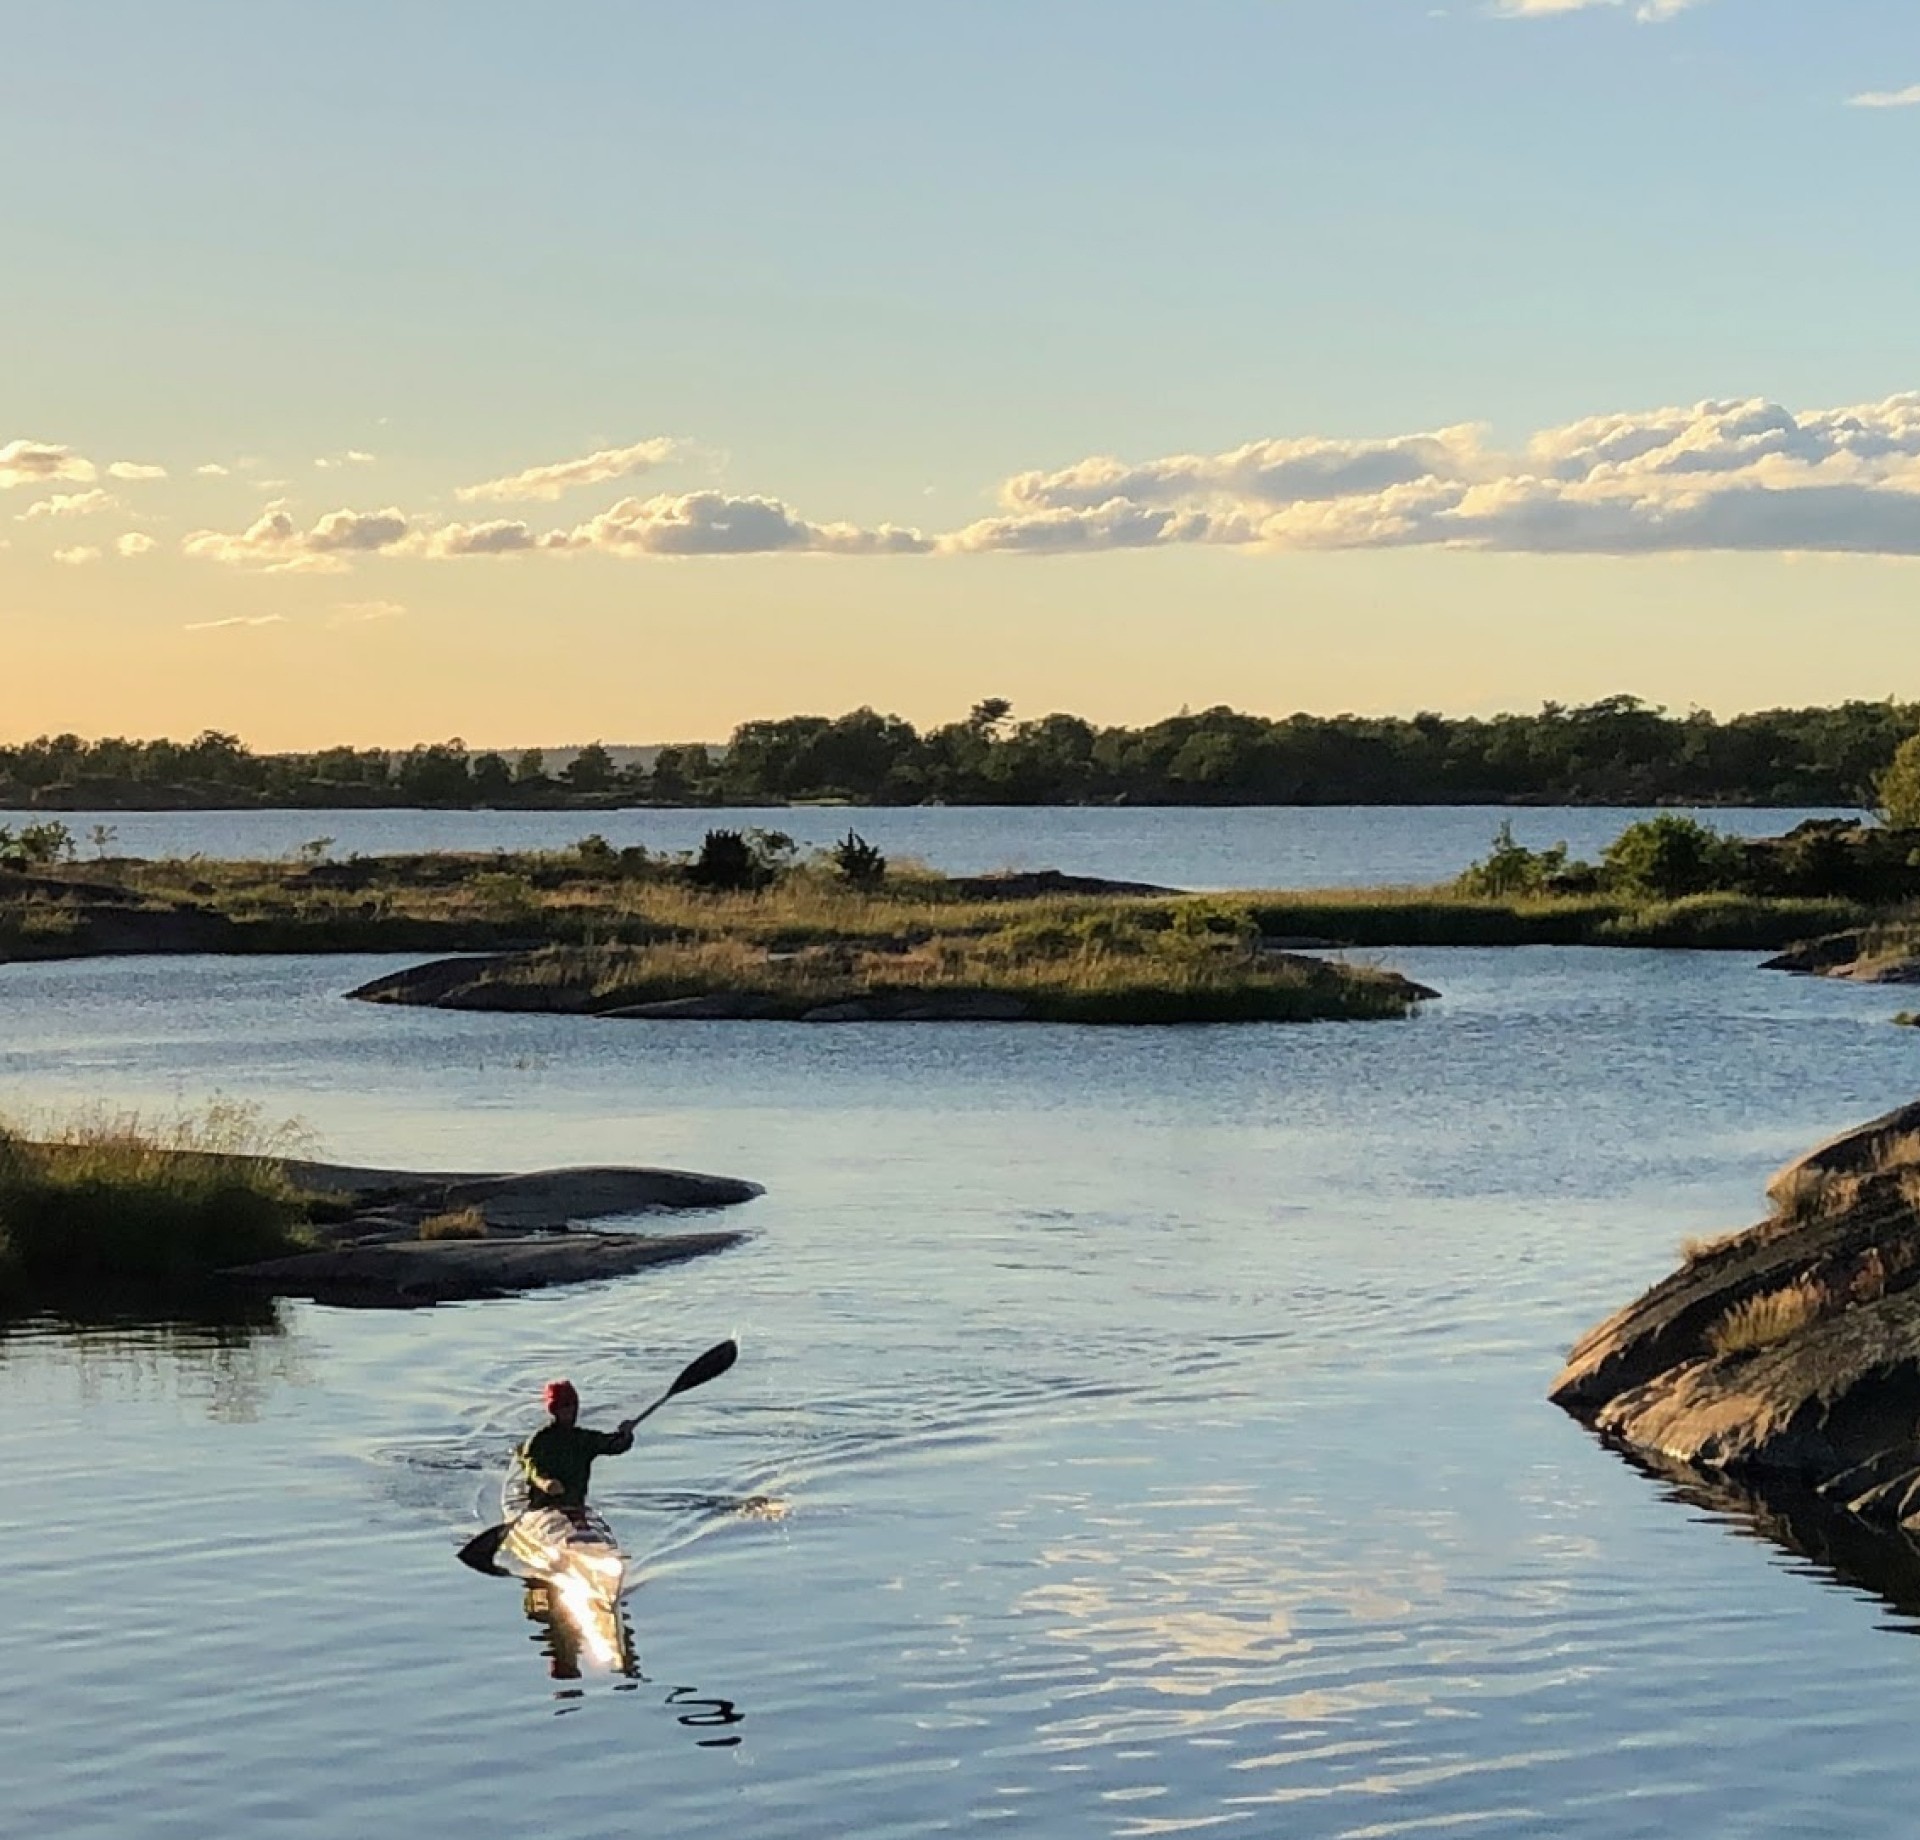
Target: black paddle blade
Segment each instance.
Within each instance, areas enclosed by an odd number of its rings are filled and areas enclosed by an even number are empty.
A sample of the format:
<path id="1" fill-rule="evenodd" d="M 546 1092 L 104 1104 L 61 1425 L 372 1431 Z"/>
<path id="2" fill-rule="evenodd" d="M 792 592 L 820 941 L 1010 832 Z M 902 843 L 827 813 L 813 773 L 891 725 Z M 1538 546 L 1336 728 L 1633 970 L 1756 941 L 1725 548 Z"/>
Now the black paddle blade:
<path id="1" fill-rule="evenodd" d="M 734 1340 L 730 1338 L 711 1348 L 687 1366 L 671 1385 L 665 1397 L 670 1397 L 704 1384 L 727 1371 L 738 1359 L 738 1348 Z"/>
<path id="2" fill-rule="evenodd" d="M 494 1562 L 510 1528 L 510 1523 L 504 1523 L 484 1530 L 460 1548 L 457 1556 L 462 1563 L 479 1572 L 494 1576 L 511 1576 Z"/>

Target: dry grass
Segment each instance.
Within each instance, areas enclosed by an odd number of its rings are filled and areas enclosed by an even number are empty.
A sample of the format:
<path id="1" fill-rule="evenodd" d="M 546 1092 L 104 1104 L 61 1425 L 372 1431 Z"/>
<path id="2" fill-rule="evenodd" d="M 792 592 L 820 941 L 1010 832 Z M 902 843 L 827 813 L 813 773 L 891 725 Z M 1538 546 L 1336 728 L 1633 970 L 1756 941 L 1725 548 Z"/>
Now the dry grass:
<path id="1" fill-rule="evenodd" d="M 267 949 L 357 949 L 383 928 L 469 929 L 479 950 L 494 942 L 480 935 L 514 932 L 563 941 L 730 937 L 789 947 L 840 939 L 917 938 L 993 931 L 1015 907 L 1023 914 L 1070 916 L 1119 907 L 1164 918 L 1178 904 L 1154 897 L 1052 896 L 1017 902 L 981 901 L 939 874 L 897 863 L 880 889 L 862 893 L 817 863 L 792 868 L 767 890 L 716 894 L 693 888 L 674 863 L 614 864 L 564 851 L 393 857 L 340 864 L 120 861 L 114 876 L 146 901 L 204 907 L 281 939 L 262 938 Z M 1233 896 L 1269 935 L 1323 933 L 1364 946 L 1532 943 L 1771 947 L 1864 924 L 1876 916 L 1854 903 L 1714 894 L 1661 903 L 1616 894 L 1472 896 L 1450 887 L 1252 892 Z"/>
<path id="2" fill-rule="evenodd" d="M 1801 1224 L 1831 1218 L 1858 1205 L 1871 1180 L 1871 1172 L 1825 1170 L 1813 1167 L 1796 1169 L 1773 1190 L 1771 1200 L 1776 1218 L 1785 1223 Z"/>
<path id="3" fill-rule="evenodd" d="M 1412 1007 L 1405 985 L 1391 974 L 1261 951 L 1249 915 L 1215 901 L 1132 907 L 1107 904 L 1021 903 L 1014 918 L 1005 906 L 960 910 L 963 927 L 929 936 L 830 936 L 793 944 L 790 907 L 780 942 L 744 935 L 671 938 L 654 944 L 551 948 L 500 962 L 480 975 L 485 999 L 509 1006 L 536 994 L 546 1006 L 597 1011 L 715 993 L 752 997 L 783 1016 L 863 998 L 913 994 L 981 993 L 1019 997 L 1036 1017 L 1059 1021 L 1134 1022 L 1399 1016 Z"/>
<path id="4" fill-rule="evenodd" d="M 470 1205 L 456 1210 L 444 1211 L 424 1219 L 419 1228 L 419 1239 L 424 1240 L 474 1240 L 486 1238 L 489 1230 L 484 1212 L 477 1206 Z"/>
<path id="5" fill-rule="evenodd" d="M 308 1150 L 311 1136 L 296 1124 L 268 1125 L 256 1107 L 218 1100 L 199 1111 L 156 1119 L 129 1112 L 97 1112 L 32 1121 L 28 1128 L 0 1128 L 0 1292 L 17 1298 L 66 1290 L 165 1290 L 202 1282 L 220 1268 L 295 1250 L 315 1199 L 294 1187 L 279 1159 Z"/>
<path id="6" fill-rule="evenodd" d="M 1714 1353 L 1722 1356 L 1755 1351 L 1779 1343 L 1814 1321 L 1830 1307 L 1833 1301 L 1825 1287 L 1805 1277 L 1780 1289 L 1759 1294 L 1729 1308 L 1707 1331 L 1706 1341 Z"/>

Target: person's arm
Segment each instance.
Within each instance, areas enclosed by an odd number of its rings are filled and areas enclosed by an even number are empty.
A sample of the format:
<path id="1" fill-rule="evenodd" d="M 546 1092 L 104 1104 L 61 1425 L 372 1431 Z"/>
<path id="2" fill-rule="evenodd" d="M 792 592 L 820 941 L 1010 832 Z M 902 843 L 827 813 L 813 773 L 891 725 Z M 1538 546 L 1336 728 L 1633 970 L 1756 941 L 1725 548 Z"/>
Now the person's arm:
<path id="1" fill-rule="evenodd" d="M 532 1496 L 536 1499 L 542 1497 L 558 1497 L 565 1493 L 563 1485 L 545 1474 L 538 1468 L 533 1456 L 535 1440 L 531 1439 L 517 1450 L 516 1455 Z"/>
<path id="2" fill-rule="evenodd" d="M 637 1419 L 622 1420 L 613 1433 L 607 1434 L 606 1454 L 622 1454 L 631 1449 L 634 1439 L 634 1429 Z"/>

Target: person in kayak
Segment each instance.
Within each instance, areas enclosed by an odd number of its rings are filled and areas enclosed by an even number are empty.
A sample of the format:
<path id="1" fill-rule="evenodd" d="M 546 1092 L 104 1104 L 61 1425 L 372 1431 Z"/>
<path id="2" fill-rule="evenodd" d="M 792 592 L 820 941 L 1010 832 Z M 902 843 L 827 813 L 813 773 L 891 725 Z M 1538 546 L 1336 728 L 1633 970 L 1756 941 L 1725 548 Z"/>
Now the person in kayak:
<path id="1" fill-rule="evenodd" d="M 592 1464 L 598 1456 L 622 1454 L 632 1448 L 634 1420 L 623 1421 L 610 1433 L 578 1425 L 579 1397 L 571 1381 L 561 1379 L 546 1384 L 544 1402 L 550 1422 L 534 1433 L 517 1453 L 529 1487 L 529 1508 L 585 1506 Z"/>

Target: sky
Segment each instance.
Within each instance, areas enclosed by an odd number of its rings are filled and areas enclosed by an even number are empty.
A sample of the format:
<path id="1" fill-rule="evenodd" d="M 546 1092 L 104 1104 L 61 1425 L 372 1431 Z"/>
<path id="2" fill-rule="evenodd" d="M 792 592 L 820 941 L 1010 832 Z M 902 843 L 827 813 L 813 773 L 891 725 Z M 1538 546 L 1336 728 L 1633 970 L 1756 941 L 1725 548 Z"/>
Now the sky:
<path id="1" fill-rule="evenodd" d="M 257 747 L 722 739 L 739 720 L 868 704 L 931 723 L 988 696 L 1125 723 L 1222 702 L 1258 711 L 1483 712 L 1631 692 L 1678 710 L 1920 697 L 1913 617 L 1920 580 L 1919 6 L 1899 0 L 977 0 L 710 0 L 709 5 L 99 0 L 54 8 L 17 2 L 0 23 L 0 736 L 236 732 Z"/>

